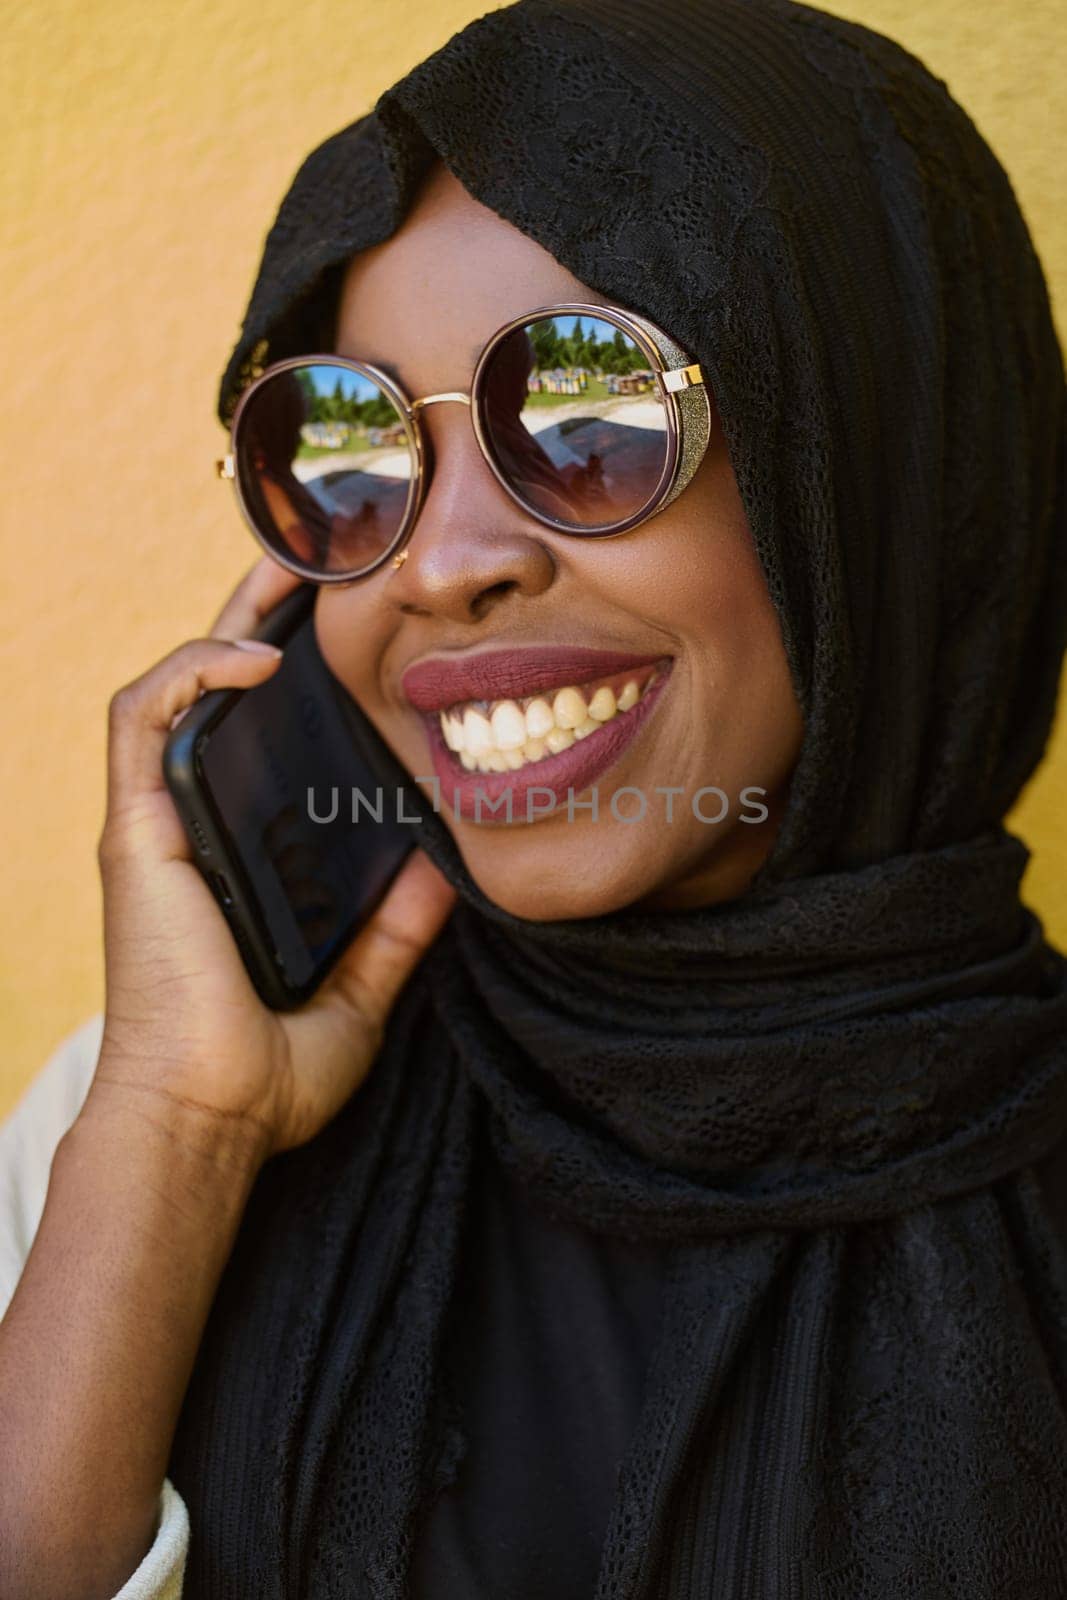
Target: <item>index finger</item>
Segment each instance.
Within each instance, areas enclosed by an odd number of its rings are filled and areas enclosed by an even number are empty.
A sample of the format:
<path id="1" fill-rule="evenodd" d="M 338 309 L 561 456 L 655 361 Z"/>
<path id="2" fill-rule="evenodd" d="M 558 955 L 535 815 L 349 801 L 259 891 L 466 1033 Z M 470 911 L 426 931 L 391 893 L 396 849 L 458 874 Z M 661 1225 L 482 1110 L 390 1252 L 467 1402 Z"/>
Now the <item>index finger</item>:
<path id="1" fill-rule="evenodd" d="M 245 574 L 217 616 L 207 637 L 228 639 L 252 637 L 268 615 L 283 598 L 298 587 L 303 580 L 265 554 Z"/>

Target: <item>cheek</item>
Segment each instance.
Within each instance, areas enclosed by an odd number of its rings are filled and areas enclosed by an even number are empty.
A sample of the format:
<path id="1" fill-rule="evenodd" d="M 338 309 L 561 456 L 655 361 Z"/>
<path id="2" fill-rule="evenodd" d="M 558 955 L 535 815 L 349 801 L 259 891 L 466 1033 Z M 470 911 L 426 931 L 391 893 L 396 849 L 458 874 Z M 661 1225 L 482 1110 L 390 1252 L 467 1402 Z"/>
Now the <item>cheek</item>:
<path id="1" fill-rule="evenodd" d="M 316 600 L 314 619 L 316 641 L 320 652 L 334 676 L 340 680 L 371 718 L 377 722 L 384 712 L 377 668 L 386 644 L 382 622 L 382 609 L 367 592 L 331 591 L 323 587 Z"/>
<path id="2" fill-rule="evenodd" d="M 649 616 L 656 617 L 685 644 L 697 670 L 708 668 L 712 681 L 764 675 L 775 666 L 787 666 L 778 619 L 733 478 L 718 462 L 706 476 L 701 473 L 689 492 L 660 518 L 661 530 L 634 545 L 625 558 L 629 591 L 641 595 Z"/>
<path id="3" fill-rule="evenodd" d="M 709 597 L 708 624 L 700 654 L 701 708 L 695 707 L 695 722 L 706 729 L 707 757 L 722 769 L 725 787 L 732 792 L 752 784 L 774 793 L 787 778 L 799 754 L 804 729 L 778 619 L 754 551 L 750 556 L 742 552 L 731 562 L 714 597 Z"/>
<path id="4" fill-rule="evenodd" d="M 788 669 L 779 620 L 766 585 L 766 581 L 754 547 L 747 541 L 724 544 L 709 563 L 699 586 L 695 579 L 691 591 L 691 609 L 699 612 L 703 620 L 694 630 L 704 650 L 713 654 L 719 666 L 733 680 L 780 681 L 783 670 L 788 679 Z"/>
<path id="5" fill-rule="evenodd" d="M 691 484 L 667 510 L 655 518 L 632 541 L 618 540 L 620 573 L 624 570 L 631 593 L 640 594 L 649 612 L 689 639 L 699 638 L 711 631 L 723 633 L 732 619 L 742 614 L 751 623 L 762 615 L 763 601 L 770 608 L 769 594 L 724 442 L 713 444 Z"/>
<path id="6" fill-rule="evenodd" d="M 719 492 L 714 505 L 690 519 L 658 561 L 633 578 L 655 602 L 656 614 L 668 619 L 684 645 L 688 682 L 687 726 L 684 734 L 690 761 L 710 783 L 715 773 L 729 789 L 750 783 L 776 787 L 793 767 L 803 734 L 803 723 L 792 681 L 778 617 L 737 493 Z"/>

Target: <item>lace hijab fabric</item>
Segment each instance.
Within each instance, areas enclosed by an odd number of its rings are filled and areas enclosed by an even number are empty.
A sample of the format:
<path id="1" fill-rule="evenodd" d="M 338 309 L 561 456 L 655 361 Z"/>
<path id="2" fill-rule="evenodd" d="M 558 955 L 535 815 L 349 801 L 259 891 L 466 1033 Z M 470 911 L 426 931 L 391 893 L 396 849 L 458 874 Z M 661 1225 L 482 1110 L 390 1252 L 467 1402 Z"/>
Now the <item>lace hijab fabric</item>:
<path id="1" fill-rule="evenodd" d="M 337 288 L 350 255 L 392 234 L 435 155 L 477 198 L 540 243 L 589 286 L 655 319 L 691 351 L 709 377 L 804 716 L 805 738 L 775 848 L 742 897 L 683 915 L 637 911 L 553 925 L 523 923 L 485 900 L 425 802 L 421 841 L 460 892 L 457 912 L 401 996 L 370 1079 L 313 1142 L 268 1161 L 257 1182 L 202 1342 L 168 1468 L 193 1521 L 187 1595 L 401 1599 L 421 1515 L 463 1459 L 463 1415 L 444 1401 L 438 1379 L 472 1174 L 488 1149 L 557 1212 L 592 1230 L 663 1241 L 669 1286 L 641 1420 L 621 1468 L 594 1600 L 976 1597 L 988 1600 L 1060 1600 L 1067 1591 L 1067 965 L 1018 896 L 1028 850 L 1001 822 L 1047 745 L 1067 631 L 1064 367 L 1039 262 L 1005 171 L 943 82 L 900 46 L 864 27 L 785 0 L 522 0 L 473 22 L 307 158 L 282 202 L 219 397 L 224 422 L 247 380 L 270 359 L 331 348 Z"/>

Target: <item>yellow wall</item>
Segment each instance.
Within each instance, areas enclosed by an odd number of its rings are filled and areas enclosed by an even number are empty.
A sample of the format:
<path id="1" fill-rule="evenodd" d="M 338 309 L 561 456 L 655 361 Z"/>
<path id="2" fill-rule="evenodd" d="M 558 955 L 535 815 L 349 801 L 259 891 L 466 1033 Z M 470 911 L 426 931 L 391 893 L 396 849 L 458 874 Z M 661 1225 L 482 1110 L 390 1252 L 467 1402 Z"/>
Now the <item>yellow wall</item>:
<path id="1" fill-rule="evenodd" d="M 106 708 L 110 694 L 185 638 L 201 633 L 256 552 L 228 491 L 210 471 L 224 436 L 214 418 L 215 381 L 234 340 L 267 224 L 300 159 L 314 143 L 365 111 L 383 88 L 489 5 L 463 0 L 402 0 L 366 9 L 342 0 L 152 0 L 2 0 L 0 71 L 3 164 L 1 317 L 4 333 L 3 627 L 0 652 L 3 771 L 0 834 L 5 871 L 0 961 L 0 1114 L 62 1035 L 103 1004 L 100 903 L 95 851 L 104 808 Z M 1067 297 L 1067 233 L 1062 204 L 1067 112 L 1059 81 L 1067 24 L 1060 0 L 1032 0 L 1013 12 L 1000 0 L 855 0 L 841 12 L 897 37 L 945 79 L 993 144 L 1011 174 L 1050 279 L 1062 330 Z M 1047 760 L 1012 819 L 1036 854 L 1023 887 L 1059 944 L 1067 947 L 1067 836 L 1060 809 L 1067 776 L 1067 711 Z"/>

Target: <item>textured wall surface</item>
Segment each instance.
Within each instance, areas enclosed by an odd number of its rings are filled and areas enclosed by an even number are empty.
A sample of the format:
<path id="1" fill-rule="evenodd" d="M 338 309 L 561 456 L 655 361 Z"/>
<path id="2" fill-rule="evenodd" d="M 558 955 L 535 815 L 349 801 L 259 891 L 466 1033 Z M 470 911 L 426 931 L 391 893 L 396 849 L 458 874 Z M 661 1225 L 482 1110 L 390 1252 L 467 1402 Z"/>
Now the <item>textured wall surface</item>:
<path id="1" fill-rule="evenodd" d="M 325 0 L 303 7 L 279 0 L 4 0 L 0 108 L 3 123 L 2 298 L 4 408 L 2 700 L 4 909 L 0 971 L 0 1114 L 58 1039 L 104 1002 L 96 848 L 104 808 L 106 712 L 109 695 L 187 637 L 202 633 L 256 550 L 212 464 L 225 442 L 213 412 L 217 375 L 233 343 L 264 235 L 298 162 L 314 143 L 361 114 L 403 71 L 488 7 L 463 0 L 400 0 L 372 9 Z M 1067 16 L 1058 0 L 1034 0 L 1013 12 L 1000 0 L 860 0 L 827 7 L 895 36 L 946 80 L 994 147 L 1012 178 L 1046 269 L 1062 334 L 1067 297 L 1067 250 L 1062 153 L 1067 143 L 1067 110 L 1061 88 Z M 1023 889 L 1058 944 L 1067 947 L 1067 707 L 1045 761 L 1009 822 L 1034 851 Z"/>

